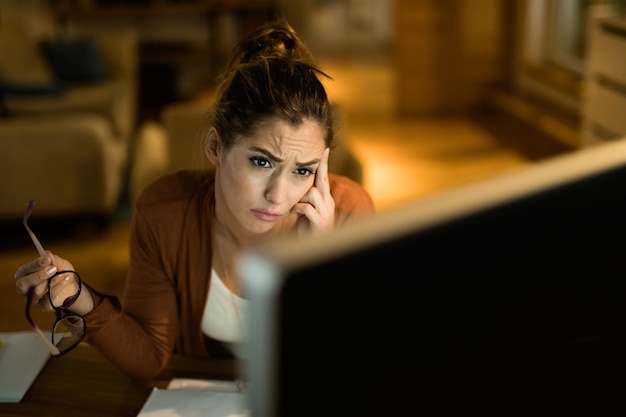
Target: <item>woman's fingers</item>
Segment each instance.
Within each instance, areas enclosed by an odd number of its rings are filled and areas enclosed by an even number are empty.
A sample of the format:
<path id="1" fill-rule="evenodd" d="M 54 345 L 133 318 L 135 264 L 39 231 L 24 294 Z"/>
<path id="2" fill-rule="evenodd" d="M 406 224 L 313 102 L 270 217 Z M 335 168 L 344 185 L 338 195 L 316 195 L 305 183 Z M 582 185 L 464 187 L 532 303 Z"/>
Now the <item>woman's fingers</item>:
<path id="1" fill-rule="evenodd" d="M 323 154 L 321 159 L 320 164 L 316 172 L 315 182 L 314 185 L 321 193 L 325 198 L 330 196 L 330 187 L 328 173 L 329 158 L 330 148 L 326 148 Z"/>
<path id="2" fill-rule="evenodd" d="M 79 282 L 76 275 L 72 272 L 56 275 L 50 283 L 49 287 L 50 297 L 54 305 L 60 307 L 66 299 L 73 296 L 78 293 L 79 286 Z"/>
<path id="3" fill-rule="evenodd" d="M 60 257 L 53 254 L 49 251 L 46 251 L 51 260 L 52 264 L 56 266 L 59 271 L 64 270 L 72 270 L 73 272 L 74 268 L 73 265 L 68 261 Z"/>
<path id="4" fill-rule="evenodd" d="M 17 271 L 15 272 L 14 277 L 16 280 L 19 278 L 32 273 L 40 270 L 51 264 L 51 261 L 49 257 L 45 256 L 46 257 L 39 257 L 30 262 L 26 263 L 19 267 Z"/>
<path id="5" fill-rule="evenodd" d="M 19 294 L 26 294 L 30 286 L 35 286 L 35 296 L 40 296 L 47 291 L 47 280 L 57 272 L 57 267 L 51 264 L 50 258 L 46 257 L 40 257 L 32 261 L 21 266 L 15 273 L 16 289 Z"/>
<path id="6" fill-rule="evenodd" d="M 16 290 L 18 294 L 26 295 L 30 288 L 33 287 L 33 304 L 43 310 L 52 310 L 48 295 L 49 287 L 48 282 L 58 271 L 65 270 L 73 270 L 72 264 L 46 250 L 46 256 L 37 258 L 19 267 L 14 276 L 16 281 Z M 77 289 L 77 284 L 76 280 L 66 278 L 71 277 L 71 274 L 61 274 L 56 277 L 51 284 L 50 288 L 55 288 L 52 292 L 53 300 L 61 300 L 60 303 L 66 298 L 76 293 Z"/>
<path id="7" fill-rule="evenodd" d="M 299 232 L 331 230 L 334 225 L 334 217 L 335 203 L 330 191 L 330 182 L 328 174 L 328 162 L 330 149 L 326 148 L 323 154 L 316 173 L 314 184 L 293 208 L 291 211 L 299 215 L 297 226 Z"/>
<path id="8" fill-rule="evenodd" d="M 327 219 L 334 211 L 334 200 L 331 198 L 325 197 L 317 187 L 312 187 L 305 195 L 296 206 L 299 211 L 299 214 L 303 214 L 309 217 L 319 216 Z"/>

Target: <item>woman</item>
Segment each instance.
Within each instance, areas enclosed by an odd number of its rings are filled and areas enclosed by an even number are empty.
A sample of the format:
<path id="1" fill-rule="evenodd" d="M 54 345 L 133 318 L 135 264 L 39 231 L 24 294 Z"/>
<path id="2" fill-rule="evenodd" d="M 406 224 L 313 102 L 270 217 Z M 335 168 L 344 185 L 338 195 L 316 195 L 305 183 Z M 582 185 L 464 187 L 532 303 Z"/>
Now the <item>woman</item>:
<path id="1" fill-rule="evenodd" d="M 122 371 L 141 381 L 150 381 L 162 371 L 173 352 L 196 356 L 211 356 L 234 353 L 244 334 L 243 314 L 247 301 L 242 297 L 240 284 L 234 272 L 237 253 L 286 233 L 306 233 L 328 231 L 351 219 L 375 212 L 371 198 L 362 187 L 347 178 L 328 174 L 328 159 L 333 140 L 331 109 L 320 77 L 327 76 L 310 61 L 310 55 L 291 27 L 275 21 L 257 29 L 238 44 L 224 76 L 212 114 L 213 124 L 206 137 L 204 153 L 214 169 L 203 171 L 181 171 L 164 177 L 147 187 L 138 201 L 133 214 L 130 245 L 130 263 L 123 304 L 114 296 L 103 294 L 85 284 L 80 292 L 78 284 L 56 278 L 48 283 L 57 271 L 73 270 L 71 263 L 49 252 L 19 268 L 15 275 L 18 294 L 29 294 L 39 308 L 50 310 L 52 304 L 73 301 L 66 309 L 83 317 L 86 324 L 85 340 Z"/>

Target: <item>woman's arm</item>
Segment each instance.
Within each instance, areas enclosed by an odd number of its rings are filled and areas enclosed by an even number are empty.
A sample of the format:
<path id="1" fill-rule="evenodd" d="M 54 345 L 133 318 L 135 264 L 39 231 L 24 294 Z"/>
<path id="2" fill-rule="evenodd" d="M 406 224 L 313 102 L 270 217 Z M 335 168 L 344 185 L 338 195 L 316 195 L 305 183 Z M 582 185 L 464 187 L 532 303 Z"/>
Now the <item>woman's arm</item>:
<path id="1" fill-rule="evenodd" d="M 126 284 L 123 307 L 116 297 L 102 295 L 95 292 L 96 308 L 84 318 L 87 320 L 87 342 L 94 346 L 111 363 L 130 376 L 144 382 L 151 381 L 161 372 L 168 362 L 172 352 L 176 335 L 177 321 L 177 299 L 173 281 L 166 274 L 161 262 L 162 256 L 157 238 L 149 222 L 138 213 L 132 222 L 130 245 L 130 266 Z"/>

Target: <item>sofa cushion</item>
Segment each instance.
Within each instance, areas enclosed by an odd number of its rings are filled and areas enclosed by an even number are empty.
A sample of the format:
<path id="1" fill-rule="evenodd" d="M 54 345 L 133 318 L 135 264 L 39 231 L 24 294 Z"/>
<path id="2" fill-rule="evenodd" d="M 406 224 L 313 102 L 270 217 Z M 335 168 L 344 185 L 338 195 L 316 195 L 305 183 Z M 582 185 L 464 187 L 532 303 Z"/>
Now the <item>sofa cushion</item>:
<path id="1" fill-rule="evenodd" d="M 45 95 L 34 97 L 12 95 L 4 97 L 4 106 L 9 113 L 16 115 L 19 114 L 50 113 L 86 111 L 109 114 L 116 98 L 125 85 L 117 80 L 111 80 L 102 83 L 88 84 L 70 88 L 63 94 L 59 96 Z"/>
<path id="2" fill-rule="evenodd" d="M 44 55 L 48 60 L 52 68 L 57 79 L 72 82 L 96 82 L 105 79 L 107 75 L 107 71 L 97 44 L 93 38 L 89 37 L 67 39 L 63 38 L 54 40 L 48 39 L 41 41 L 40 45 Z"/>

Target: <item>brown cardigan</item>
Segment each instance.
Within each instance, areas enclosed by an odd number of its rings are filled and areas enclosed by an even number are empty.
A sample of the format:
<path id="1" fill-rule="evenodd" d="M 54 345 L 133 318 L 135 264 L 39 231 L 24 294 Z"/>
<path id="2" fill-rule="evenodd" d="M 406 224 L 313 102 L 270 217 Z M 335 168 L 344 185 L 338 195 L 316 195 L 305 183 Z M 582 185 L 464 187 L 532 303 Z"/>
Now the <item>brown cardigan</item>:
<path id="1" fill-rule="evenodd" d="M 100 351 L 107 360 L 133 378 L 146 382 L 151 381 L 163 370 L 173 352 L 194 356 L 206 357 L 211 355 L 209 347 L 210 339 L 201 332 L 201 321 L 207 297 L 211 265 L 212 220 L 214 208 L 214 176 L 212 171 L 180 171 L 162 178 L 145 189 L 136 205 L 133 217 L 130 240 L 130 266 L 127 278 L 123 306 L 117 297 L 98 293 L 93 289 L 96 306 L 85 318 L 87 323 L 87 342 Z M 335 201 L 335 224 L 339 225 L 351 218 L 374 213 L 372 199 L 360 185 L 346 177 L 330 174 L 331 192 Z"/>

